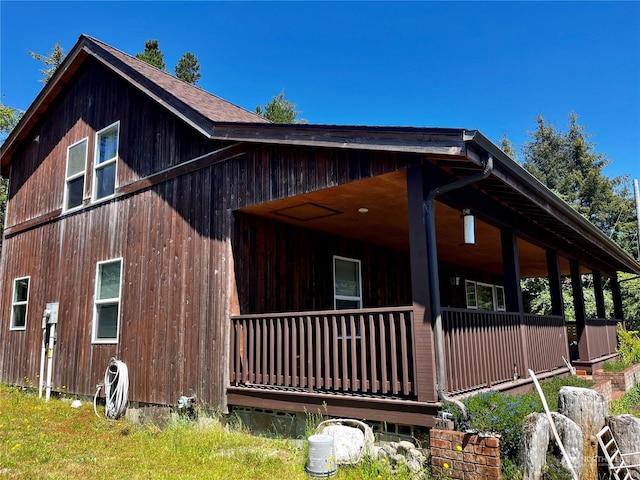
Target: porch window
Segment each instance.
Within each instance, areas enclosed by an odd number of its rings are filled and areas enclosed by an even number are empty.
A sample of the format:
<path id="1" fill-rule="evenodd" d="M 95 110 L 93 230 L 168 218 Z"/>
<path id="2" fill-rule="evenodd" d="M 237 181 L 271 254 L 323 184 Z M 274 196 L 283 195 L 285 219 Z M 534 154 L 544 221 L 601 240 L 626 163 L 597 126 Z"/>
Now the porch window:
<path id="1" fill-rule="evenodd" d="M 94 200 L 104 199 L 114 195 L 115 191 L 115 184 L 118 150 L 119 128 L 119 122 L 116 122 L 97 133 L 96 144 L 96 150 L 94 166 L 94 183 L 93 196 Z"/>
<path id="2" fill-rule="evenodd" d="M 13 288 L 11 320 L 10 327 L 11 330 L 25 330 L 26 326 L 26 322 L 27 312 L 30 277 L 21 277 L 14 280 Z"/>
<path id="3" fill-rule="evenodd" d="M 70 210 L 82 205 L 84 193 L 86 163 L 88 138 L 86 138 L 68 147 L 67 153 L 66 176 L 66 185 L 64 199 L 64 210 Z"/>
<path id="4" fill-rule="evenodd" d="M 467 308 L 474 309 L 497 311 L 506 311 L 505 303 L 504 287 L 499 285 L 495 285 L 467 280 L 465 282 L 466 298 Z"/>
<path id="5" fill-rule="evenodd" d="M 334 257 L 334 309 L 338 310 L 343 309 L 357 309 L 362 308 L 361 268 L 361 263 L 359 260 L 335 256 Z"/>
<path id="6" fill-rule="evenodd" d="M 119 317 L 121 294 L 122 259 L 117 259 L 97 263 L 94 310 L 93 333 L 93 343 L 116 343 L 118 338 L 119 324 Z"/>

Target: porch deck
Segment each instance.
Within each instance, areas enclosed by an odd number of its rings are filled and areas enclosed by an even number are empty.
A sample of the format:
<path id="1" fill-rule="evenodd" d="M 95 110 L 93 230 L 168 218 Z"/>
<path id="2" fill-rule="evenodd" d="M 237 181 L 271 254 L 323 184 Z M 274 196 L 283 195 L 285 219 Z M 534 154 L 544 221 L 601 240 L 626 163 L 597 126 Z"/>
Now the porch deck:
<path id="1" fill-rule="evenodd" d="M 439 406 L 438 402 L 418 402 L 413 307 L 408 306 L 355 310 L 296 312 L 235 316 L 231 317 L 229 404 L 287 410 L 326 403 L 365 410 L 373 420 L 377 412 L 386 419 L 391 411 L 406 421 L 408 412 L 430 412 Z M 443 308 L 444 344 L 447 378 L 447 390 L 454 395 L 462 395 L 485 388 L 509 388 L 523 383 L 528 368 L 543 376 L 565 373 L 566 367 L 562 358 L 570 358 L 564 317 Z M 599 329 L 592 350 L 602 356 L 615 350 L 615 322 L 606 320 L 590 320 L 585 328 Z"/>

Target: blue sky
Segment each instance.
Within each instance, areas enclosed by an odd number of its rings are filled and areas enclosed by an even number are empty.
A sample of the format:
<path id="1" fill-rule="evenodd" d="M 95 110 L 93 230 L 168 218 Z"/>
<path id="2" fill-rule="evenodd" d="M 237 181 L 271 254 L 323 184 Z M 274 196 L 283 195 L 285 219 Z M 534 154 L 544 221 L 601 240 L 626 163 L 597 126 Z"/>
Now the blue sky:
<path id="1" fill-rule="evenodd" d="M 41 88 L 40 63 L 30 58 L 26 50 L 47 54 L 58 39 L 68 53 L 83 32 L 132 55 L 142 51 L 146 39 L 158 39 L 170 72 L 183 52 L 192 51 L 200 60 L 202 77 L 199 86 L 251 111 L 284 89 L 286 98 L 296 103 L 309 124 L 400 125 L 478 129 L 497 144 L 504 133 L 518 146 L 528 140 L 527 132 L 533 130 L 538 113 L 562 130 L 566 127 L 568 112 L 578 112 L 580 124 L 586 125 L 598 152 L 606 155 L 612 163 L 605 172 L 611 176 L 629 174 L 631 178 L 640 178 L 640 2 L 155 2 L 34 2 L 1 0 L 0 5 L 0 91 L 4 104 L 26 110 Z"/>

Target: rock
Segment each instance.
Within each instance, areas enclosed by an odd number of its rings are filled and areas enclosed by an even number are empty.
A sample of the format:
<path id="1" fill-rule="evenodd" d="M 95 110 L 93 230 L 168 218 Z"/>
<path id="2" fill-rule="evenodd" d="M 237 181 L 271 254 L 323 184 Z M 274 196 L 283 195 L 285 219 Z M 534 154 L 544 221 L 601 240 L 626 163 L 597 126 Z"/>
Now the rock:
<path id="1" fill-rule="evenodd" d="M 523 470 L 523 480 L 539 480 L 542 475 L 542 468 L 546 463 L 546 454 L 550 437 L 550 430 L 549 422 L 545 414 L 539 413 L 532 413 L 525 418 L 523 430 L 523 448 L 520 463 Z"/>
<path id="2" fill-rule="evenodd" d="M 608 406 L 607 401 L 604 396 L 590 389 L 564 386 L 560 390 L 558 400 L 558 412 L 577 423 L 584 435 L 588 437 L 595 436 L 602 428 L 605 424 L 605 418 L 608 412 Z"/>
<path id="3" fill-rule="evenodd" d="M 606 422 L 609 427 L 621 453 L 634 453 L 640 451 L 640 418 L 627 414 L 619 415 L 607 417 Z M 629 465 L 640 465 L 640 454 L 625 456 L 625 463 Z M 640 478 L 640 468 L 634 469 L 636 475 Z"/>
<path id="4" fill-rule="evenodd" d="M 575 472 L 580 475 L 582 469 L 583 449 L 584 443 L 583 432 L 577 423 L 564 415 L 558 413 L 552 412 L 552 417 L 561 441 Z M 563 465 L 567 468 L 566 459 L 562 458 Z M 553 442 L 553 435 L 550 436 Z"/>
<path id="5" fill-rule="evenodd" d="M 388 442 L 380 446 L 374 446 L 370 449 L 369 453 L 371 457 L 379 461 L 385 461 L 389 466 L 393 474 L 397 472 L 399 464 L 404 464 L 410 472 L 413 479 L 418 480 L 426 479 L 425 469 L 427 457 L 423 451 L 410 442 L 403 441 L 401 442 Z"/>

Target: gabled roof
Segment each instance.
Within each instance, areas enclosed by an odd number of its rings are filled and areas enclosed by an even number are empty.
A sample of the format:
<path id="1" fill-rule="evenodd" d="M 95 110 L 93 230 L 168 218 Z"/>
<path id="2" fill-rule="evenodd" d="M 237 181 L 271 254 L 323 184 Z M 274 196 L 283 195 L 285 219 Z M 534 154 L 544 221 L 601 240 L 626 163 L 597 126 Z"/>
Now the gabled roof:
<path id="1" fill-rule="evenodd" d="M 172 112 L 209 138 L 216 123 L 240 123 L 262 124 L 270 122 L 260 116 L 221 98 L 196 87 L 87 35 L 81 35 L 79 39 L 58 69 L 36 98 L 19 123 L 0 148 L 0 159 L 3 173 L 11 160 L 12 153 L 56 96 L 58 95 L 75 71 L 90 57 L 95 59 Z"/>
<path id="2" fill-rule="evenodd" d="M 490 177 L 483 181 L 481 190 L 505 206 L 504 217 L 509 218 L 512 213 L 525 217 L 542 229 L 562 239 L 573 248 L 587 252 L 597 261 L 623 271 L 640 273 L 640 263 L 631 257 L 602 232 L 554 194 L 480 133 L 463 129 L 318 125 L 288 125 L 274 124 L 251 112 L 174 77 L 89 36 L 81 35 L 78 41 L 52 78 L 45 86 L 0 149 L 0 164 L 4 175 L 12 159 L 12 154 L 21 142 L 28 138 L 30 131 L 81 65 L 89 58 L 95 59 L 208 138 L 244 142 L 402 152 L 432 155 L 455 176 L 464 177 L 481 168 L 487 155 L 491 155 L 495 161 L 494 169 Z"/>

